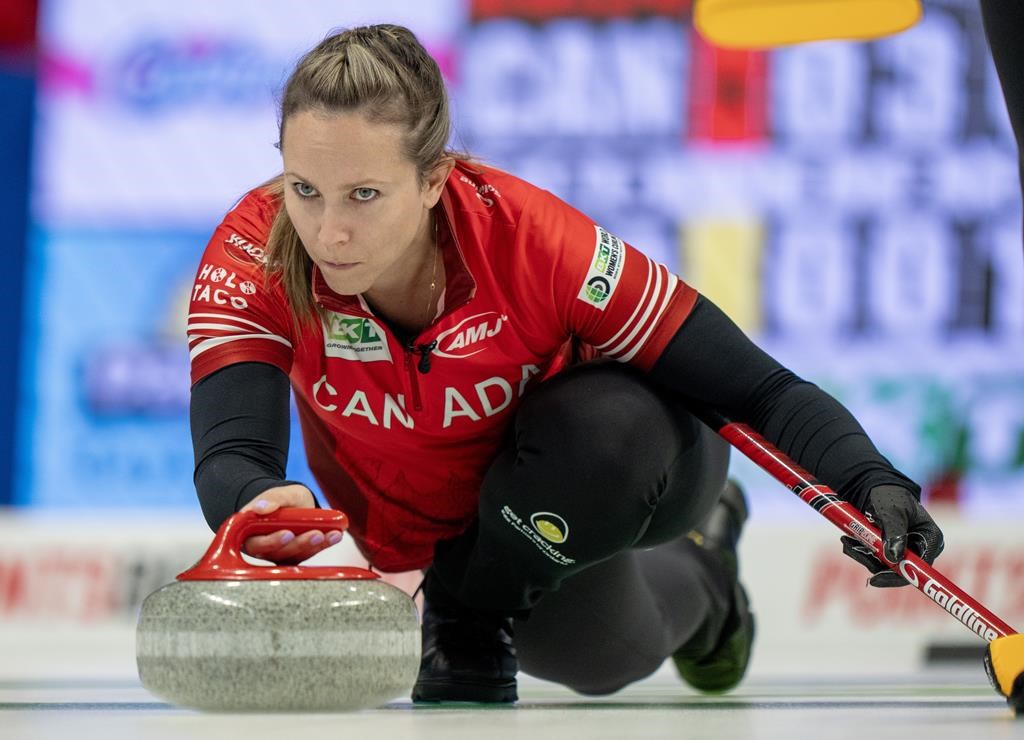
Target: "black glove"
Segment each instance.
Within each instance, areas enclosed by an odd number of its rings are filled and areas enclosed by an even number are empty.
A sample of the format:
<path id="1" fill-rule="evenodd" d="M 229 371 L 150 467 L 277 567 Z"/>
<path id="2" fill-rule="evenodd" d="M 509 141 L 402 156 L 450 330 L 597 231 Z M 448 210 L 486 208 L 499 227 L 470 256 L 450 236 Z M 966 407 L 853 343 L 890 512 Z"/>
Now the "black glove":
<path id="1" fill-rule="evenodd" d="M 932 564 L 945 547 L 942 533 L 929 514 L 910 491 L 895 485 L 882 485 L 871 489 L 863 512 L 868 520 L 881 530 L 883 539 L 883 552 L 886 558 L 895 563 L 902 560 L 907 546 L 927 563 Z M 878 587 L 892 587 L 905 586 L 908 582 L 899 574 L 891 570 L 876 557 L 873 550 L 858 540 L 848 536 L 841 536 L 843 552 L 864 566 L 873 574 L 868 581 L 870 585 Z"/>

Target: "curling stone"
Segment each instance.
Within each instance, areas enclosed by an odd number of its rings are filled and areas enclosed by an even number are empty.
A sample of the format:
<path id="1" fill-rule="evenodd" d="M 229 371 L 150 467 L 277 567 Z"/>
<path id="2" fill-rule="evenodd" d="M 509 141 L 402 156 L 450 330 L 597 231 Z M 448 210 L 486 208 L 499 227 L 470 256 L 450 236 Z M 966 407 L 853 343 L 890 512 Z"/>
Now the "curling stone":
<path id="1" fill-rule="evenodd" d="M 177 576 L 177 581 L 150 594 L 142 604 L 137 627 L 137 666 L 142 685 L 157 697 L 177 705 L 209 711 L 336 711 L 373 707 L 410 693 L 418 673 L 421 639 L 417 610 L 411 598 L 370 571 L 353 567 L 252 565 L 241 557 L 241 547 L 247 537 L 288 529 L 297 534 L 312 530 L 347 529 L 347 517 L 340 511 L 285 508 L 264 516 L 251 511 L 234 514 L 222 525 L 204 556 L 195 566 Z"/>

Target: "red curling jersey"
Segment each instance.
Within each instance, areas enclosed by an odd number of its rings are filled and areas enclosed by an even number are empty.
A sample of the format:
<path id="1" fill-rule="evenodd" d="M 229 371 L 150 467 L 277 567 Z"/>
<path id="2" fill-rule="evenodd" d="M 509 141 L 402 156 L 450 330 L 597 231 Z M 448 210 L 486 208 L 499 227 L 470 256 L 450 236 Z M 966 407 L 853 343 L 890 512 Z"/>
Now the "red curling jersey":
<path id="1" fill-rule="evenodd" d="M 323 309 L 323 319 L 296 331 L 284 289 L 276 278 L 266 284 L 264 245 L 279 202 L 260 189 L 248 193 L 216 228 L 203 256 L 192 291 L 187 330 L 193 383 L 229 364 L 254 361 L 272 364 L 288 374 L 298 409 L 308 462 L 329 507 L 346 512 L 357 547 L 377 569 L 394 572 L 422 568 L 432 562 L 434 542 L 463 532 L 476 513 L 481 482 L 524 395 L 572 362 L 573 346 L 649 370 L 691 310 L 698 293 L 669 271 L 548 192 L 504 172 L 460 161 L 446 182 L 439 205 L 439 240 L 447 282 L 437 318 L 414 339 L 417 346 L 437 341 L 426 373 L 418 369 L 420 356 L 409 351 L 361 297 L 334 294 L 314 265 L 312 284 L 315 302 Z"/>

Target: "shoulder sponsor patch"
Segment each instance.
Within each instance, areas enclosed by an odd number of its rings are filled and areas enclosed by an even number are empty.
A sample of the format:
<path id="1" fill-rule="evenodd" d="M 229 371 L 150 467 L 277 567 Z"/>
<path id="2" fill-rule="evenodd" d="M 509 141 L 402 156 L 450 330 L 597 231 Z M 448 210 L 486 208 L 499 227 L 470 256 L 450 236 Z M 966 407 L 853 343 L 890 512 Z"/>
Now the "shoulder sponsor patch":
<path id="1" fill-rule="evenodd" d="M 461 182 L 469 185 L 476 190 L 476 195 L 485 206 L 493 207 L 495 203 L 495 199 L 502 197 L 499 191 L 490 184 L 480 184 L 474 181 L 460 173 L 459 178 Z"/>
<path id="2" fill-rule="evenodd" d="M 615 290 L 623 269 L 626 253 L 623 241 L 595 224 L 596 242 L 593 260 L 577 298 L 603 311 Z"/>
<path id="3" fill-rule="evenodd" d="M 234 260 L 243 264 L 248 263 L 266 264 L 266 251 L 264 247 L 254 243 L 242 237 L 236 233 L 232 233 L 228 238 L 224 240 L 224 250 L 227 255 Z"/>
<path id="4" fill-rule="evenodd" d="M 371 318 L 346 315 L 328 311 L 324 326 L 325 356 L 365 362 L 382 361 L 393 362 L 384 332 L 378 323 Z"/>

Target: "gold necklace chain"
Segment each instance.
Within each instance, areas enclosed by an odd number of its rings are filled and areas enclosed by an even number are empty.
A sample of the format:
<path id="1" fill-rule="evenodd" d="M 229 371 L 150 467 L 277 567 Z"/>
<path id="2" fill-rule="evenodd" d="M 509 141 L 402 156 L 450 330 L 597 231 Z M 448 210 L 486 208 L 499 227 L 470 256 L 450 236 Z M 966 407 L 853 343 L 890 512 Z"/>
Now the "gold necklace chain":
<path id="1" fill-rule="evenodd" d="M 433 266 L 430 287 L 430 293 L 425 311 L 426 319 L 423 325 L 428 326 L 433 317 L 431 311 L 431 307 L 434 303 L 434 295 L 436 287 L 436 278 L 437 272 L 438 254 L 440 250 L 437 241 L 437 222 L 435 217 L 434 226 L 434 243 Z"/>

